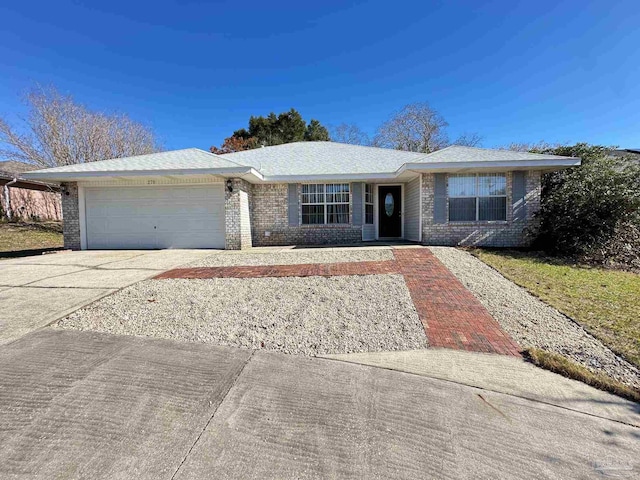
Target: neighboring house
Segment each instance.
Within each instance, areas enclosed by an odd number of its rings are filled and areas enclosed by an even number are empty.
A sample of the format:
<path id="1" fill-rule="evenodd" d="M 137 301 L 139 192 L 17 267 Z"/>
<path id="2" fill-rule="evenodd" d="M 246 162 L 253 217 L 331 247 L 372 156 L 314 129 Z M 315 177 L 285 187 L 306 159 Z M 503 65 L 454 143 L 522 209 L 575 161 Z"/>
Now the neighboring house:
<path id="1" fill-rule="evenodd" d="M 42 221 L 51 220 L 61 220 L 62 214 L 59 186 L 39 181 L 24 179 L 23 174 L 28 171 L 37 169 L 37 167 L 22 162 L 12 161 L 1 161 L 0 166 L 0 187 L 2 187 L 2 195 L 0 195 L 0 208 L 3 217 L 13 219 Z"/>
<path id="2" fill-rule="evenodd" d="M 65 246 L 72 249 L 139 248 L 215 248 L 242 249 L 254 246 L 299 244 L 344 244 L 364 241 L 404 239 L 434 245 L 476 245 L 509 247 L 527 245 L 525 230 L 539 206 L 541 173 L 581 164 L 578 158 L 453 146 L 428 154 L 326 142 L 299 142 L 216 156 L 200 149 L 188 149 L 60 167 L 24 174 L 30 179 L 62 182 Z"/>
<path id="3" fill-rule="evenodd" d="M 612 157 L 619 158 L 623 157 L 627 159 L 632 162 L 640 163 L 640 149 L 638 148 L 633 149 L 632 147 L 628 149 L 621 149 L 611 150 L 608 154 Z"/>

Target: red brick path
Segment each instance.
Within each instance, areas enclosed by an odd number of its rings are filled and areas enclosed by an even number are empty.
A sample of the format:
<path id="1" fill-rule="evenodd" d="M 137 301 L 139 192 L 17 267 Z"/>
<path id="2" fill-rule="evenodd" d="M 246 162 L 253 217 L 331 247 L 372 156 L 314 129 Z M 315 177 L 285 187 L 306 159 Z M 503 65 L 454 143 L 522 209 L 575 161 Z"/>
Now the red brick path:
<path id="1" fill-rule="evenodd" d="M 428 249 L 399 249 L 393 251 L 400 271 L 403 275 L 420 318 L 424 326 L 430 346 L 472 351 L 503 354 L 519 356 L 519 346 L 507 335 L 479 301 L 473 295 Z"/>
<path id="2" fill-rule="evenodd" d="M 422 248 L 394 249 L 395 260 L 390 261 L 262 266 L 212 267 L 173 269 L 158 275 L 154 279 L 175 279 L 244 278 L 326 276 L 388 274 L 402 274 L 425 330 L 430 346 L 519 356 L 519 347 L 501 328 L 482 305 L 460 282 L 428 249 Z"/>

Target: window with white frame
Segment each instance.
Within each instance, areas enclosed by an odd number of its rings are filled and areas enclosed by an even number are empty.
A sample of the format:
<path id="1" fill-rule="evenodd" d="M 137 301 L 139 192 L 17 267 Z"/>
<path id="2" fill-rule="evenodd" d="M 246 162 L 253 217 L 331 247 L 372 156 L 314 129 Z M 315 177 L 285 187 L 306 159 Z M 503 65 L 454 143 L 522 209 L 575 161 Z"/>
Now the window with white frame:
<path id="1" fill-rule="evenodd" d="M 365 184 L 365 224 L 374 224 L 374 205 L 373 184 Z"/>
<path id="2" fill-rule="evenodd" d="M 505 221 L 507 205 L 506 186 L 506 175 L 501 173 L 493 173 L 489 174 L 449 174 L 448 182 L 449 222 L 486 221 Z"/>
<path id="3" fill-rule="evenodd" d="M 323 224 L 349 224 L 349 184 L 302 184 L 302 195 L 301 199 L 302 209 L 302 224 L 308 225 Z"/>

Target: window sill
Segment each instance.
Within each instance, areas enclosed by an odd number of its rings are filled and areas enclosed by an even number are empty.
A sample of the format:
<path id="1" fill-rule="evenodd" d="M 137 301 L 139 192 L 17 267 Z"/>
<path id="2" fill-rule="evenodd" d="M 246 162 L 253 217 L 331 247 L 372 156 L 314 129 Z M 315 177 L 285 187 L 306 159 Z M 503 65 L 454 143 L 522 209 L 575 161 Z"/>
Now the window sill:
<path id="1" fill-rule="evenodd" d="M 332 228 L 350 228 L 354 226 L 350 223 L 345 223 L 347 224 L 300 224 L 299 226 L 306 229 L 313 228 L 331 229 Z"/>
<path id="2" fill-rule="evenodd" d="M 446 223 L 447 225 L 462 226 L 468 226 L 491 225 L 508 225 L 510 222 L 507 220 L 503 221 L 447 221 Z"/>

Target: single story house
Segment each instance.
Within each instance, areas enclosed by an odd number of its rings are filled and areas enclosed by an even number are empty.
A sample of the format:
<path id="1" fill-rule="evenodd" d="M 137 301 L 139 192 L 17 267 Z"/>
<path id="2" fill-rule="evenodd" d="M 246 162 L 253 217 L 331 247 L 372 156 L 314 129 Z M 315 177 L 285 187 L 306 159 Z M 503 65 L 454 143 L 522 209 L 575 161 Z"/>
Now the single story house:
<path id="1" fill-rule="evenodd" d="M 61 202 L 58 185 L 24 178 L 23 174 L 28 171 L 37 169 L 36 166 L 17 161 L 0 161 L 0 184 L 2 192 L 0 196 L 0 216 L 10 220 L 52 221 L 62 220 Z"/>
<path id="2" fill-rule="evenodd" d="M 624 149 L 617 149 L 609 151 L 609 156 L 615 158 L 625 158 L 630 161 L 636 163 L 640 164 L 640 148 L 628 148 Z"/>
<path id="3" fill-rule="evenodd" d="M 527 244 L 525 230 L 539 206 L 542 173 L 581 164 L 579 158 L 454 146 L 428 154 L 327 142 L 298 142 L 221 155 L 216 155 L 196 148 L 66 166 L 25 173 L 29 179 L 62 182 L 65 248 L 75 249 L 221 248 L 242 250 L 253 246 L 286 245 L 346 244 L 366 241 L 403 239 L 431 245 L 473 245 L 515 247 Z"/>

